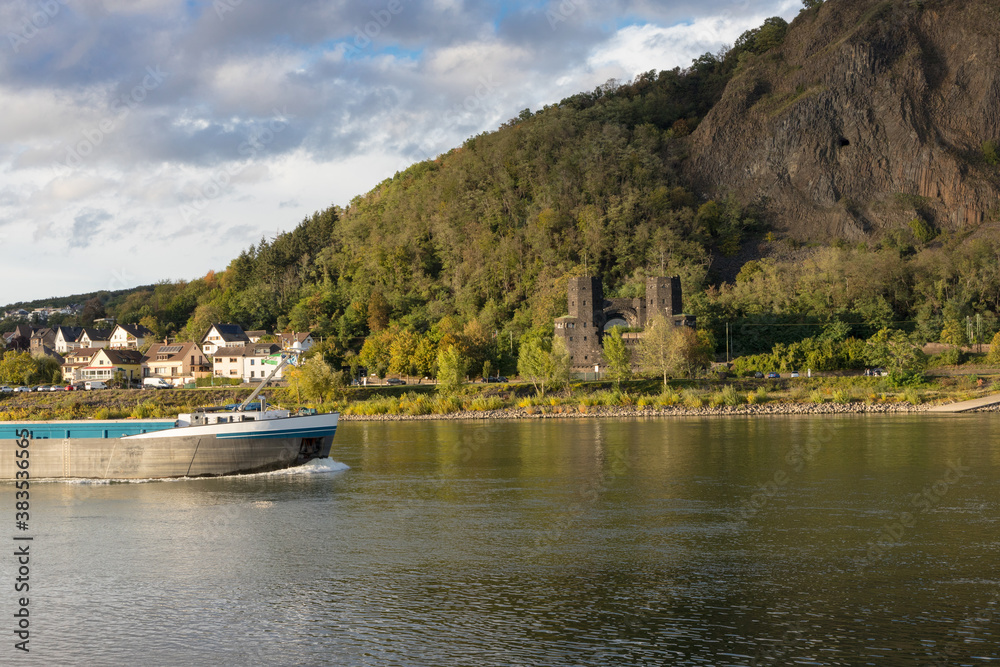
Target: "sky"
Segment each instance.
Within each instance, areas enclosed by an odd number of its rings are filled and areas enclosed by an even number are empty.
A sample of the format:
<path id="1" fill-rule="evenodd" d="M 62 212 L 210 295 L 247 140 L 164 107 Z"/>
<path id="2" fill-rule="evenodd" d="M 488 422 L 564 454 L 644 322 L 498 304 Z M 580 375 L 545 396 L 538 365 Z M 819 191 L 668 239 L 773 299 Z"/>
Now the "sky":
<path id="1" fill-rule="evenodd" d="M 0 242 L 3 251 L 0 304 L 194 278 L 225 268 L 244 248 L 293 228 L 305 218 L 334 204 L 343 206 L 412 163 L 434 157 L 519 115 L 614 79 L 626 81 L 645 71 L 685 67 L 700 54 L 718 51 L 770 16 L 795 17 L 800 0 L 304 0 L 5 0 L 0 7 L 0 141 Z"/>

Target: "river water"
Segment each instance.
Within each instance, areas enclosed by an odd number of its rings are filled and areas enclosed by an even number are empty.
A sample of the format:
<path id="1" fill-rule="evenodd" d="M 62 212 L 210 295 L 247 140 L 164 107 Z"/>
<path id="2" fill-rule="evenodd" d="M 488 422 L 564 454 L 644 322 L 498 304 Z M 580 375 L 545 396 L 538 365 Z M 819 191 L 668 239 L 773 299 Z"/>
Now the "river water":
<path id="1" fill-rule="evenodd" d="M 15 558 L 0 556 L 0 664 L 209 665 L 785 665 L 979 665 L 1000 660 L 1000 453 L 992 415 L 944 416 L 923 415 L 479 422 L 343 423 L 335 439 L 334 457 L 302 471 L 234 478 L 140 483 L 33 483 L 29 654 L 15 650 Z M 0 483 L 0 503 L 13 523 L 14 486 Z"/>

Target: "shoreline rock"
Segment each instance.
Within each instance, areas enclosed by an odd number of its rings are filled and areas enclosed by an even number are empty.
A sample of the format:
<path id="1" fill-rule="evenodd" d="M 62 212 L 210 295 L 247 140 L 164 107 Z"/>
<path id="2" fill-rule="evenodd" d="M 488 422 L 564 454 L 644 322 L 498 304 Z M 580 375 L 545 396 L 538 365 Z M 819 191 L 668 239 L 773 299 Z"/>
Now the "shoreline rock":
<path id="1" fill-rule="evenodd" d="M 915 405 L 904 403 L 849 403 L 845 404 L 825 403 L 821 404 L 805 403 L 770 403 L 758 405 L 725 406 L 693 408 L 682 406 L 653 407 L 619 406 L 539 406 L 531 408 L 509 408 L 481 411 L 466 411 L 444 414 L 412 415 L 402 414 L 364 415 L 341 415 L 341 421 L 412 421 L 439 420 L 492 420 L 617 418 L 660 417 L 759 416 L 870 414 L 912 414 L 926 412 L 931 405 Z"/>

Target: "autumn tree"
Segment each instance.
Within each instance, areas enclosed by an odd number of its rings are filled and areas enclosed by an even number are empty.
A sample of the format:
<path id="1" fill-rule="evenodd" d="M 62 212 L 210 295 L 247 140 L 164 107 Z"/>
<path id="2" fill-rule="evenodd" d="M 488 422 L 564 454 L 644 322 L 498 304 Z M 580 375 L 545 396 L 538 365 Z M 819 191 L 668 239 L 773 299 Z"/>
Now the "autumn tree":
<path id="1" fill-rule="evenodd" d="M 675 326 L 673 322 L 664 316 L 660 315 L 655 317 L 646 328 L 638 350 L 643 369 L 662 375 L 665 389 L 670 374 L 682 374 L 693 377 L 698 368 L 703 367 L 711 361 L 711 345 L 706 336 L 687 326 Z"/>
<path id="2" fill-rule="evenodd" d="M 367 311 L 368 314 L 367 321 L 370 331 L 375 332 L 381 331 L 388 326 L 391 309 L 389 305 L 381 291 L 376 290 L 372 292 L 368 302 Z"/>

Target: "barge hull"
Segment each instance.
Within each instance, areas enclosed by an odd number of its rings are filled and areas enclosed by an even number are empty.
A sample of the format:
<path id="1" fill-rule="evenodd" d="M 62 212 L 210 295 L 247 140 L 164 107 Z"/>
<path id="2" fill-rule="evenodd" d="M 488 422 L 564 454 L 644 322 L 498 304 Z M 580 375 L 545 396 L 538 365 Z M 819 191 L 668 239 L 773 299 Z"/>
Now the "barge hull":
<path id="1" fill-rule="evenodd" d="M 17 450 L 27 449 L 29 479 L 146 479 L 229 475 L 261 472 L 286 468 L 329 456 L 337 423 L 337 415 L 285 419 L 283 426 L 302 420 L 294 429 L 274 428 L 277 424 L 262 422 L 253 425 L 257 432 L 247 430 L 247 424 L 234 424 L 210 430 L 206 427 L 173 428 L 120 437 L 77 437 L 66 431 L 67 437 L 52 437 L 56 432 L 38 423 L 15 424 L 15 433 L 26 434 L 19 438 L 4 438 L 0 447 L 0 480 L 14 480 L 19 469 Z M 27 446 L 18 445 L 26 439 Z M 48 433 L 38 438 L 37 433 Z"/>

